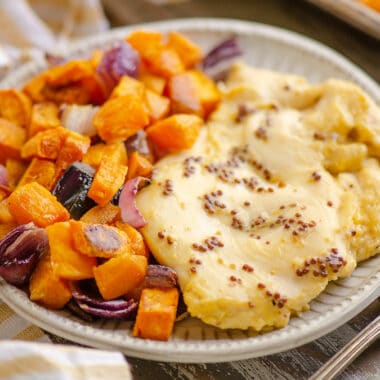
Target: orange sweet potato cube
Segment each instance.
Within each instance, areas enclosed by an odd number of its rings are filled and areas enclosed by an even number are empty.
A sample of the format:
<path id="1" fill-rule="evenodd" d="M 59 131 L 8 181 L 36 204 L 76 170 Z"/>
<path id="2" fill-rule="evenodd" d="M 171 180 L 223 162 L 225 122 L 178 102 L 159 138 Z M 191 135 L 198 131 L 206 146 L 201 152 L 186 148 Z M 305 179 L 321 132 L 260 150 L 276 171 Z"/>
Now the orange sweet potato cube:
<path id="1" fill-rule="evenodd" d="M 167 93 L 172 102 L 172 112 L 177 113 L 193 113 L 205 118 L 206 116 L 215 109 L 220 100 L 220 94 L 214 82 L 209 78 L 199 71 L 195 70 L 191 70 L 172 77 L 168 82 Z"/>
<path id="2" fill-rule="evenodd" d="M 46 230 L 48 237 L 50 249 L 52 267 L 56 276 L 70 280 L 79 280 L 91 278 L 93 277 L 93 269 L 97 264 L 96 257 L 89 257 L 80 253 L 73 248 L 72 231 L 71 226 L 69 222 L 59 222 L 61 223 L 56 223 L 47 227 Z"/>
<path id="3" fill-rule="evenodd" d="M 148 138 L 160 149 L 166 151 L 173 152 L 191 148 L 195 142 L 199 134 L 201 126 L 203 125 L 203 120 L 199 117 L 195 115 L 177 114 L 159 121 L 149 127 L 146 131 Z"/>
<path id="4" fill-rule="evenodd" d="M 57 276 L 53 269 L 49 255 L 44 255 L 40 260 L 35 270 L 32 275 L 29 283 L 30 297 L 31 300 L 37 302 L 50 309 L 60 309 L 64 307 L 67 302 L 71 299 L 72 295 L 69 287 L 66 281 Z"/>
<path id="5" fill-rule="evenodd" d="M 139 153 L 135 151 L 130 154 L 128 164 L 128 168 L 127 179 L 129 179 L 134 178 L 139 176 L 146 177 L 150 177 L 152 173 L 153 167 L 153 165 L 144 157 Z"/>
<path id="6" fill-rule="evenodd" d="M 90 62 L 85 60 L 71 60 L 61 65 L 55 66 L 51 68 L 45 72 L 46 82 L 49 86 L 56 87 L 62 87 L 72 83 L 77 82 L 85 78 L 92 76 L 94 72 L 94 68 Z"/>
<path id="7" fill-rule="evenodd" d="M 149 256 L 149 251 L 140 232 L 135 229 L 135 228 L 128 224 L 120 221 L 115 222 L 115 226 L 119 229 L 123 231 L 127 234 L 129 240 L 129 244 L 132 249 L 133 254 L 145 256 L 148 260 Z"/>
<path id="8" fill-rule="evenodd" d="M 144 95 L 145 89 L 144 84 L 138 80 L 133 78 L 126 75 L 119 80 L 119 81 L 117 85 L 113 90 L 110 96 L 111 99 L 123 96 L 136 96 L 142 99 Z"/>
<path id="9" fill-rule="evenodd" d="M 69 213 L 62 204 L 57 201 L 56 197 L 49 192 L 45 187 L 36 182 L 32 182 L 16 188 L 8 198 L 9 210 L 11 214 L 18 223 L 22 224 L 32 222 L 41 227 L 45 227 L 56 222 L 68 220 L 70 217 Z"/>
<path id="10" fill-rule="evenodd" d="M 133 335 L 141 338 L 165 341 L 169 339 L 173 329 L 176 316 L 176 312 L 178 304 L 179 293 L 176 288 L 165 289 L 153 288 L 147 288 L 142 290 L 136 321 L 133 330 Z"/>
<path id="11" fill-rule="evenodd" d="M 30 123 L 29 128 L 29 132 L 28 134 L 30 138 L 41 131 L 51 128 L 59 127 L 61 125 L 60 120 L 58 116 L 59 111 L 58 107 L 55 103 L 51 102 L 45 102 L 41 103 L 33 104 Z"/>
<path id="12" fill-rule="evenodd" d="M 47 129 L 38 133 L 26 142 L 23 146 L 21 150 L 21 157 L 27 159 L 34 157 L 45 159 L 49 159 L 53 160 L 57 158 L 60 151 L 64 143 L 69 131 L 62 127 L 58 127 L 51 129 Z"/>
<path id="13" fill-rule="evenodd" d="M 144 58 L 148 55 L 150 51 L 155 50 L 163 46 L 163 35 L 161 32 L 146 30 L 138 30 L 133 32 L 127 36 L 126 40 L 134 49 L 138 51 L 140 55 Z"/>
<path id="14" fill-rule="evenodd" d="M 18 226 L 17 225 L 16 223 L 0 223 L 0 239 L 2 239 L 4 237 L 11 231 Z"/>
<path id="15" fill-rule="evenodd" d="M 18 159 L 20 156 L 20 152 L 23 144 L 26 138 L 26 133 L 25 129 L 17 125 L 12 123 L 6 119 L 0 118 L 0 163 L 5 163 L 7 159 L 12 158 Z"/>
<path id="16" fill-rule="evenodd" d="M 114 223 L 121 218 L 121 211 L 119 207 L 110 203 L 106 204 L 108 205 L 102 206 L 96 206 L 87 211 L 80 219 L 80 221 L 87 223 L 110 224 Z"/>
<path id="17" fill-rule="evenodd" d="M 192 67 L 203 59 L 203 55 L 202 51 L 199 46 L 190 41 L 190 40 L 181 34 L 174 32 L 170 32 L 168 35 L 168 46 L 174 49 L 178 54 L 187 69 Z"/>
<path id="18" fill-rule="evenodd" d="M 0 185 L 0 201 L 1 201 L 8 197 L 10 193 L 10 189 L 8 187 Z"/>
<path id="19" fill-rule="evenodd" d="M 9 210 L 8 198 L 5 198 L 0 201 L 0 223 L 8 224 L 15 223 L 15 220 Z"/>
<path id="20" fill-rule="evenodd" d="M 46 100 L 43 94 L 43 89 L 45 88 L 46 84 L 46 77 L 45 72 L 33 77 L 31 80 L 24 85 L 23 92 L 32 99 L 33 102 L 42 102 Z"/>
<path id="21" fill-rule="evenodd" d="M 21 160 L 13 159 L 7 159 L 6 162 L 6 166 L 8 177 L 8 181 L 9 187 L 13 190 L 16 186 L 25 172 L 27 168 L 27 163 Z"/>
<path id="22" fill-rule="evenodd" d="M 18 90 L 14 89 L 0 89 L 0 117 L 1 117 L 21 127 L 25 127 L 29 124 L 32 104 L 30 99 L 22 92 Z"/>
<path id="23" fill-rule="evenodd" d="M 178 54 L 174 49 L 167 47 L 162 47 L 151 51 L 147 54 L 145 58 L 147 66 L 150 72 L 159 76 L 161 76 L 167 79 L 174 75 L 181 73 L 185 70 L 184 65 Z"/>
<path id="24" fill-rule="evenodd" d="M 85 223 L 81 221 L 70 221 L 74 248 L 79 252 L 90 257 L 96 257 L 111 258 L 123 254 L 132 254 L 132 249 L 129 244 L 129 240 L 127 235 L 124 231 L 120 230 L 115 227 L 101 224 L 95 224 Z"/>
<path id="25" fill-rule="evenodd" d="M 103 157 L 97 169 L 95 176 L 88 193 L 88 196 L 100 205 L 105 206 L 113 197 L 125 181 L 128 168 L 127 167 L 127 156 L 124 144 L 120 142 L 107 145 L 108 154 Z"/>
<path id="26" fill-rule="evenodd" d="M 139 130 L 148 125 L 149 121 L 149 117 L 145 105 L 141 102 L 141 98 L 139 96 L 129 95 L 107 100 L 95 115 L 93 122 L 100 137 L 107 142 L 119 141 L 124 140 L 133 135 Z"/>
<path id="27" fill-rule="evenodd" d="M 56 164 L 58 168 L 65 169 L 74 162 L 82 160 L 84 155 L 90 147 L 91 141 L 90 137 L 86 136 L 70 131 L 68 132 L 62 147 L 58 154 Z"/>
<path id="28" fill-rule="evenodd" d="M 28 183 L 34 182 L 38 183 L 50 191 L 53 187 L 57 178 L 57 169 L 55 164 L 51 161 L 37 158 L 33 158 L 26 170 L 24 174 L 19 182 L 18 186 L 22 186 Z"/>
<path id="29" fill-rule="evenodd" d="M 146 274 L 147 268 L 147 261 L 146 257 L 139 255 L 129 255 L 127 254 L 118 256 L 109 260 L 103 264 L 93 269 L 95 280 L 102 297 L 106 300 L 113 299 L 124 295 L 142 283 Z"/>
<path id="30" fill-rule="evenodd" d="M 90 147 L 84 155 L 82 161 L 82 162 L 86 163 L 90 165 L 96 169 L 98 168 L 103 157 L 108 154 L 109 150 L 109 145 L 103 144 L 104 143 L 100 143 L 90 146 Z"/>
<path id="31" fill-rule="evenodd" d="M 139 78 L 140 81 L 144 84 L 146 88 L 152 91 L 153 91 L 159 95 L 163 94 L 165 88 L 166 82 L 165 78 L 146 72 L 147 73 L 142 73 Z"/>
<path id="32" fill-rule="evenodd" d="M 165 117 L 169 114 L 170 110 L 170 100 L 166 97 L 159 95 L 154 92 L 150 90 L 145 90 L 145 104 L 146 104 L 150 120 L 150 122 L 155 122 Z"/>
<path id="33" fill-rule="evenodd" d="M 202 72 L 198 70 L 193 70 L 189 72 L 196 78 L 195 82 L 197 87 L 197 93 L 199 97 L 200 102 L 202 105 L 204 112 L 204 117 L 206 117 L 216 108 L 220 101 L 221 97 L 220 93 L 214 81 L 207 76 Z"/>

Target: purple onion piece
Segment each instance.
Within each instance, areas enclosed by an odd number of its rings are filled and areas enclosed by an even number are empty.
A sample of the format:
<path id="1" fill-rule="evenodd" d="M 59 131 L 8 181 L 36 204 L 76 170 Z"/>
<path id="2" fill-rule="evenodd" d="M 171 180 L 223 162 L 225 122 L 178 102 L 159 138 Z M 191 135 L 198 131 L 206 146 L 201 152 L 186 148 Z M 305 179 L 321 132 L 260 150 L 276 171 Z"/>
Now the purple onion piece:
<path id="1" fill-rule="evenodd" d="M 97 132 L 95 127 L 93 124 L 93 119 L 99 108 L 91 105 L 75 105 L 63 104 L 60 108 L 60 119 L 61 123 L 65 128 L 77 133 L 87 136 L 95 136 Z"/>
<path id="2" fill-rule="evenodd" d="M 131 45 L 124 41 L 119 41 L 107 49 L 104 53 L 97 68 L 97 71 L 110 91 L 116 85 L 122 76 L 127 75 L 135 78 L 138 76 L 140 63 L 140 57 L 137 51 L 131 47 Z"/>
<path id="3" fill-rule="evenodd" d="M 241 55 L 242 51 L 239 45 L 239 43 L 236 37 L 231 38 L 226 40 L 222 42 L 215 47 L 207 54 L 203 60 L 202 65 L 203 69 L 206 70 L 211 68 L 215 66 L 221 62 Z"/>
<path id="4" fill-rule="evenodd" d="M 168 267 L 163 265 L 158 265 L 153 264 L 148 265 L 147 272 L 144 281 L 143 288 L 168 288 L 177 287 L 178 285 L 176 272 L 172 269 Z"/>
<path id="5" fill-rule="evenodd" d="M 7 187 L 8 185 L 8 175 L 7 170 L 4 166 L 0 164 L 0 185 L 3 186 Z"/>
<path id="6" fill-rule="evenodd" d="M 111 310 L 103 309 L 91 306 L 85 303 L 77 301 L 79 307 L 85 312 L 94 316 L 101 317 L 107 319 L 124 319 L 133 315 L 137 309 L 138 303 L 130 298 L 128 307 L 118 310 Z"/>
<path id="7" fill-rule="evenodd" d="M 121 192 L 118 205 L 121 209 L 121 217 L 123 222 L 127 223 L 131 225 L 137 229 L 144 227 L 146 225 L 146 221 L 137 208 L 136 203 L 136 195 L 138 191 L 142 184 L 150 183 L 148 179 L 141 177 L 136 177 L 125 182 L 123 189 Z"/>
<path id="8" fill-rule="evenodd" d="M 111 311 L 115 311 L 122 310 L 129 307 L 130 302 L 122 298 L 108 301 L 103 300 L 98 293 L 93 290 L 86 289 L 77 282 L 72 281 L 70 284 L 70 289 L 75 300 L 79 302 L 85 303 L 89 305 L 97 308 L 104 309 Z"/>
<path id="9" fill-rule="evenodd" d="M 21 286 L 27 283 L 40 257 L 48 248 L 48 241 L 45 229 L 35 227 L 32 222 L 27 224 L 17 227 L 6 235 L 0 242 L 0 276 L 9 283 L 17 286 Z"/>
<path id="10" fill-rule="evenodd" d="M 137 302 L 132 299 L 126 300 L 121 298 L 107 301 L 102 299 L 94 287 L 93 281 L 82 281 L 80 282 L 70 282 L 70 288 L 72 292 L 73 298 L 80 309 L 84 312 L 94 316 L 112 319 L 122 319 L 133 315 L 136 310 L 138 305 Z"/>
<path id="11" fill-rule="evenodd" d="M 152 154 L 149 147 L 147 140 L 145 131 L 143 130 L 139 130 L 136 134 L 128 138 L 125 142 L 125 146 L 127 150 L 128 155 L 129 155 L 135 151 L 145 156 L 149 156 Z"/>

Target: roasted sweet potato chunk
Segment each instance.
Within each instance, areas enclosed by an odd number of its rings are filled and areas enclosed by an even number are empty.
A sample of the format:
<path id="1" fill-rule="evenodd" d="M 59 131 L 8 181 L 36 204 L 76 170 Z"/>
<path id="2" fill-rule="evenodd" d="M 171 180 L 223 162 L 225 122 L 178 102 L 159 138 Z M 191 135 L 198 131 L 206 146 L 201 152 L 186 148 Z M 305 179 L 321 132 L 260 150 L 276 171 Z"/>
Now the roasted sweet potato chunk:
<path id="1" fill-rule="evenodd" d="M 57 201 L 56 197 L 49 192 L 45 187 L 36 182 L 32 182 L 16 188 L 8 198 L 9 210 L 11 214 L 18 223 L 23 224 L 33 222 L 38 226 L 45 227 L 51 224 L 61 221 L 68 220 L 70 216 L 67 210 Z"/>
<path id="2" fill-rule="evenodd" d="M 33 158 L 21 179 L 19 182 L 18 186 L 22 186 L 28 183 L 34 182 L 38 183 L 50 191 L 53 187 L 57 178 L 57 169 L 55 164 L 51 161 L 37 158 Z"/>
<path id="3" fill-rule="evenodd" d="M 185 68 L 179 56 L 175 50 L 171 48 L 167 47 L 163 47 L 151 51 L 147 54 L 146 59 L 146 63 L 151 73 L 164 77 L 166 79 L 183 72 Z"/>
<path id="4" fill-rule="evenodd" d="M 139 255 L 130 255 L 121 255 L 114 258 L 110 259 L 105 263 L 93 269 L 96 283 L 101 294 L 105 300 L 113 299 L 124 295 L 142 283 L 147 270 L 147 261 L 146 257 Z"/>
<path id="5" fill-rule="evenodd" d="M 69 132 L 68 130 L 62 127 L 57 128 L 44 130 L 38 133 L 26 142 L 23 146 L 21 150 L 21 157 L 26 159 L 30 158 L 35 157 L 43 159 L 49 159 L 53 160 L 57 158 L 60 151 L 62 147 Z"/>
<path id="6" fill-rule="evenodd" d="M 96 257 L 111 258 L 123 254 L 132 254 L 132 249 L 129 244 L 129 240 L 127 235 L 125 232 L 114 227 L 100 224 L 92 224 L 79 221 L 70 221 L 73 238 L 73 245 L 76 250 L 81 253 L 91 257 Z"/>
<path id="7" fill-rule="evenodd" d="M 170 110 L 170 101 L 167 97 L 161 96 L 150 90 L 145 90 L 145 96 L 144 100 L 148 110 L 149 118 L 151 123 L 161 119 L 165 117 L 169 114 Z"/>
<path id="8" fill-rule="evenodd" d="M 104 206 L 96 206 L 92 208 L 83 215 L 80 219 L 80 221 L 87 223 L 107 224 L 111 224 L 119 220 L 121 215 L 121 211 L 119 207 L 110 203 Z"/>
<path id="9" fill-rule="evenodd" d="M 5 163 L 7 159 L 12 158 L 19 159 L 20 155 L 21 148 L 26 138 L 26 130 L 18 125 L 12 123 L 6 119 L 0 118 L 0 164 Z"/>
<path id="10" fill-rule="evenodd" d="M 46 100 L 42 92 L 46 85 L 46 77 L 45 72 L 42 73 L 34 77 L 28 82 L 24 85 L 23 92 L 27 95 L 28 95 L 33 102 L 43 102 Z"/>
<path id="11" fill-rule="evenodd" d="M 33 104 L 30 123 L 29 128 L 29 132 L 28 134 L 30 138 L 39 132 L 51 128 L 59 127 L 61 124 L 58 115 L 59 110 L 57 105 L 52 102 L 45 102 L 41 103 Z"/>
<path id="12" fill-rule="evenodd" d="M 120 80 L 116 87 L 113 90 L 110 96 L 110 98 L 117 98 L 123 96 L 135 96 L 140 98 L 141 100 L 143 97 L 145 92 L 145 88 L 143 83 L 131 77 L 127 76 L 123 76 Z"/>
<path id="13" fill-rule="evenodd" d="M 220 94 L 214 82 L 204 74 L 202 72 L 195 70 L 191 70 L 174 76 L 169 79 L 167 89 L 168 95 L 172 102 L 172 112 L 179 113 L 194 113 L 202 117 L 206 117 L 211 112 L 215 109 L 220 100 Z"/>
<path id="14" fill-rule="evenodd" d="M 109 153 L 103 157 L 96 172 L 94 179 L 88 193 L 88 197 L 92 199 L 100 205 L 104 206 L 111 200 L 118 190 L 124 183 L 127 172 L 127 156 L 125 147 L 123 143 L 115 143 L 113 144 L 109 144 L 107 149 Z"/>
<path id="15" fill-rule="evenodd" d="M 134 151 L 129 157 L 127 179 L 129 179 L 134 178 L 138 176 L 147 177 L 149 178 L 152 174 L 153 166 L 146 158 L 141 155 L 136 151 Z"/>
<path id="16" fill-rule="evenodd" d="M 164 289 L 154 288 L 147 288 L 142 291 L 140 299 L 137 317 L 133 330 L 133 335 L 141 338 L 165 341 L 169 339 L 174 325 L 178 303 L 179 293 L 177 288 Z"/>
<path id="17" fill-rule="evenodd" d="M 183 63 L 186 68 L 192 68 L 196 63 L 200 62 L 203 57 L 202 51 L 199 46 L 198 46 L 181 34 L 174 32 L 170 32 L 168 35 L 168 46 L 172 48 L 177 52 Z"/>
<path id="18" fill-rule="evenodd" d="M 90 165 L 96 169 L 99 167 L 101 161 L 104 156 L 104 155 L 108 154 L 109 149 L 109 145 L 103 144 L 104 143 L 100 143 L 90 146 L 90 147 L 87 151 L 83 157 L 82 162 L 86 163 Z"/>
<path id="19" fill-rule="evenodd" d="M 4 199 L 0 201 L 0 223 L 8 224 L 16 222 L 9 210 L 8 198 L 4 198 Z"/>
<path id="20" fill-rule="evenodd" d="M 150 51 L 155 50 L 164 46 L 163 41 L 163 33 L 159 32 L 147 30 L 138 30 L 129 34 L 126 40 L 135 50 L 137 50 L 142 57 L 145 58 L 149 55 Z"/>
<path id="21" fill-rule="evenodd" d="M 4 237 L 11 231 L 18 226 L 17 225 L 16 223 L 0 223 L 0 239 L 2 239 Z"/>
<path id="22" fill-rule="evenodd" d="M 195 142 L 199 134 L 200 129 L 203 124 L 203 120 L 199 117 L 195 115 L 177 114 L 159 121 L 147 129 L 146 132 L 149 139 L 160 149 L 166 151 L 173 152 L 191 148 Z"/>
<path id="23" fill-rule="evenodd" d="M 93 123 L 96 128 L 99 135 L 104 141 L 109 142 L 124 140 L 133 135 L 139 130 L 148 125 L 149 121 L 149 117 L 145 107 L 139 96 L 129 95 L 107 100 L 95 115 Z"/>
<path id="24" fill-rule="evenodd" d="M 8 181 L 9 187 L 13 190 L 16 186 L 25 172 L 28 166 L 27 163 L 21 160 L 13 159 L 7 159 L 6 163 L 6 167 L 8 176 Z"/>
<path id="25" fill-rule="evenodd" d="M 93 268 L 97 265 L 96 258 L 87 256 L 82 254 L 73 248 L 72 231 L 71 226 L 69 222 L 59 222 L 61 223 L 56 223 L 47 227 L 46 230 L 48 237 L 51 255 L 51 261 L 54 273 L 60 277 L 71 280 L 79 280 L 91 278 L 93 277 Z"/>
<path id="26" fill-rule="evenodd" d="M 29 285 L 30 295 L 30 299 L 37 302 L 50 309 L 61 309 L 72 297 L 70 289 L 66 281 L 57 276 L 53 270 L 49 255 L 44 255 L 40 260 L 36 268 L 31 277 Z"/>
<path id="27" fill-rule="evenodd" d="M 0 91 L 0 117 L 1 117 L 21 127 L 25 127 L 29 124 L 31 112 L 31 100 L 25 94 L 18 90 L 14 89 L 5 89 Z"/>
<path id="28" fill-rule="evenodd" d="M 145 256 L 148 260 L 149 256 L 149 251 L 140 232 L 130 225 L 129 224 L 118 221 L 115 224 L 116 227 L 126 233 L 128 237 L 128 241 L 131 248 L 133 254 Z"/>
<path id="29" fill-rule="evenodd" d="M 165 88 L 166 82 L 165 78 L 146 72 L 147 73 L 142 73 L 139 78 L 140 81 L 144 84 L 146 88 L 152 91 L 153 91 L 159 95 L 163 94 Z"/>
<path id="30" fill-rule="evenodd" d="M 86 136 L 70 131 L 68 131 L 62 147 L 59 153 L 57 158 L 56 165 L 58 168 L 65 169 L 74 162 L 82 160 L 84 155 L 90 147 L 91 141 L 90 137 Z"/>

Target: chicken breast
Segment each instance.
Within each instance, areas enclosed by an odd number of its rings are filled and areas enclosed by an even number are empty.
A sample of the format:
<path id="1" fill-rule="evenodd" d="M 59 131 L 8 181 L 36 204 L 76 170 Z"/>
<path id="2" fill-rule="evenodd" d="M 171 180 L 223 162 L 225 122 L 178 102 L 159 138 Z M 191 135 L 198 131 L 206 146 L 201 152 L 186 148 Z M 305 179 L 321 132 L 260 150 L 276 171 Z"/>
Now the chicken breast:
<path id="1" fill-rule="evenodd" d="M 335 80 L 311 86 L 303 78 L 237 65 L 233 70 L 223 90 L 222 102 L 203 130 L 193 149 L 165 157 L 156 164 L 152 183 L 137 195 L 138 208 L 149 223 L 141 230 L 149 247 L 159 262 L 173 268 L 177 271 L 185 302 L 191 315 L 217 327 L 262 330 L 286 325 L 292 313 L 307 309 L 309 302 L 324 290 L 329 281 L 351 275 L 358 261 L 374 255 L 379 244 L 380 190 L 379 146 L 380 111 L 366 94 L 352 84 Z"/>

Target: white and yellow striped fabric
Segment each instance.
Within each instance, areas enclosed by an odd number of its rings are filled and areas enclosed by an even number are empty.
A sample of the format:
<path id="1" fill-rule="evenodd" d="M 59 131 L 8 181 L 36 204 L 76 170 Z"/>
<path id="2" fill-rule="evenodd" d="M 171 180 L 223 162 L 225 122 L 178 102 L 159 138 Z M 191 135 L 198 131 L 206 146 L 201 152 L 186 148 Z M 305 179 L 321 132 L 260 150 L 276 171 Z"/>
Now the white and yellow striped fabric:
<path id="1" fill-rule="evenodd" d="M 0 379 L 13 380 L 39 379 L 50 380 L 88 380 L 121 379 L 125 380 L 132 379 L 129 367 L 122 354 L 118 352 L 111 352 L 65 345 L 51 344 L 50 338 L 39 328 L 31 324 L 16 314 L 4 303 L 0 302 Z"/>
<path id="2" fill-rule="evenodd" d="M 0 379 L 13 380 L 100 380 L 108 379 L 117 380 L 128 380 L 132 379 L 131 373 L 121 353 L 116 352 L 87 349 L 71 346 L 54 345 L 46 343 L 41 343 L 6 341 L 0 341 Z"/>
<path id="3" fill-rule="evenodd" d="M 0 78 L 25 61 L 44 55 L 48 51 L 59 48 L 70 40 L 88 35 L 92 35 L 106 30 L 109 26 L 102 9 L 100 0 L 0 0 Z"/>

